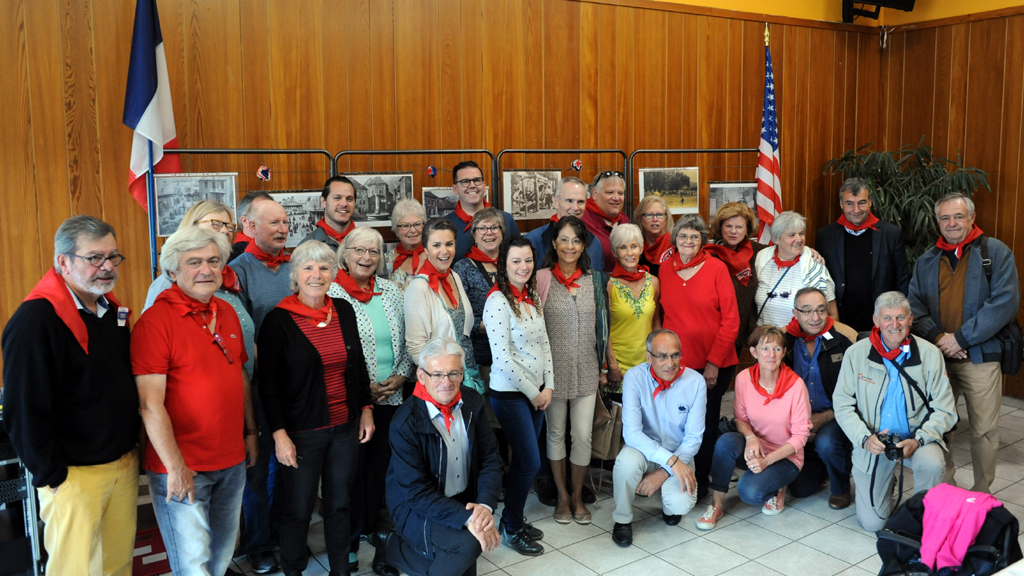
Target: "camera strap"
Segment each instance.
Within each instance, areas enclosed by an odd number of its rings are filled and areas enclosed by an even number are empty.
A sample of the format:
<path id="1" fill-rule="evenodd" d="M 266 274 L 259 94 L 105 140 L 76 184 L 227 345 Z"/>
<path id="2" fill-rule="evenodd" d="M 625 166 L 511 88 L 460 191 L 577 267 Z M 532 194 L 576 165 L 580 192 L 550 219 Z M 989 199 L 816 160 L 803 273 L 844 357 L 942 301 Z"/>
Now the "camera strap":
<path id="1" fill-rule="evenodd" d="M 875 481 L 879 462 L 880 455 L 876 455 L 876 460 L 875 465 L 872 471 L 870 486 L 869 491 L 872 510 L 876 516 L 883 520 L 887 519 L 878 515 L 874 500 Z M 900 468 L 898 483 L 898 497 L 896 502 L 892 509 L 895 510 L 901 503 L 903 492 L 904 470 L 904 461 L 902 453 L 898 459 Z"/>
<path id="2" fill-rule="evenodd" d="M 758 311 L 758 316 L 759 319 L 765 307 L 770 300 L 774 299 L 777 295 L 775 291 L 784 279 L 793 266 L 785 268 L 785 269 L 782 275 L 778 280 L 773 288 L 768 293 L 765 300 Z"/>

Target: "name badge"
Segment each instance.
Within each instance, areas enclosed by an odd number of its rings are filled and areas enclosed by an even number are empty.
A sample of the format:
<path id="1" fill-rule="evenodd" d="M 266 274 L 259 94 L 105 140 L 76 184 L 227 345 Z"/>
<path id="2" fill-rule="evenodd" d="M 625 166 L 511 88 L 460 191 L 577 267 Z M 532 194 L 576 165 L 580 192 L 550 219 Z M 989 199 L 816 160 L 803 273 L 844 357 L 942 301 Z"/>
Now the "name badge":
<path id="1" fill-rule="evenodd" d="M 842 353 L 838 353 L 836 354 L 832 354 L 831 357 L 831 361 L 834 363 L 839 363 L 842 361 L 844 354 Z"/>
<path id="2" fill-rule="evenodd" d="M 833 336 L 828 332 L 826 332 L 823 334 L 822 335 L 824 339 L 829 340 L 833 339 Z"/>
<path id="3" fill-rule="evenodd" d="M 125 327 L 129 313 L 129 308 L 124 306 L 119 306 L 117 313 L 117 321 L 119 327 Z"/>
<path id="4" fill-rule="evenodd" d="M 910 350 L 910 348 L 909 344 L 908 344 L 901 346 L 902 353 L 906 353 L 909 354 Z"/>

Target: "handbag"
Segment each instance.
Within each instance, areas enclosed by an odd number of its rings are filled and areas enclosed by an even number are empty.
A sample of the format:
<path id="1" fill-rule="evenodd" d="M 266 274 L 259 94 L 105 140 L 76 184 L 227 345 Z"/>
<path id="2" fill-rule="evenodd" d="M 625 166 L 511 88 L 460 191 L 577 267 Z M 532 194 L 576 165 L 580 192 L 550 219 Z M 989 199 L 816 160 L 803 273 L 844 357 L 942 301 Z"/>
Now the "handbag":
<path id="1" fill-rule="evenodd" d="M 997 331 L 996 336 L 1001 344 L 1001 372 L 1006 375 L 1015 375 L 1019 373 L 1024 362 L 1024 334 L 1016 317 Z M 992 273 L 992 263 L 989 257 L 988 248 L 988 236 L 982 236 L 981 243 L 982 264 L 987 280 L 991 285 Z"/>
<path id="2" fill-rule="evenodd" d="M 598 393 L 595 404 L 593 423 L 591 428 L 596 429 L 605 426 L 609 421 L 610 423 L 612 417 L 607 405 L 606 402 L 610 403 L 599 391 Z"/>
<path id="3" fill-rule="evenodd" d="M 621 447 L 622 429 L 622 404 L 615 402 L 611 402 L 609 407 L 605 407 L 609 414 L 609 419 L 600 427 L 595 425 L 592 432 L 592 459 L 609 460 L 615 459 Z M 604 404 L 599 400 L 598 404 Z"/>

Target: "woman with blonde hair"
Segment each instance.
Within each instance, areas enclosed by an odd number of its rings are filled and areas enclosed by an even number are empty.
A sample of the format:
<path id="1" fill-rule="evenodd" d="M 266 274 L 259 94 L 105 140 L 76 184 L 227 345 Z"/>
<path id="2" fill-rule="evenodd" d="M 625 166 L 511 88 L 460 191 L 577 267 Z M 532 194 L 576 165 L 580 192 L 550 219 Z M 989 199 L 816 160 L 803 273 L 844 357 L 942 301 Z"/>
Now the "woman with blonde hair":
<path id="1" fill-rule="evenodd" d="M 667 204 L 663 198 L 657 195 L 648 195 L 642 199 L 633 214 L 633 224 L 637 225 L 642 231 L 643 235 L 641 264 L 647 267 L 652 276 L 658 277 L 661 265 L 672 256 L 674 248 L 669 232 L 673 229 L 674 220 Z M 612 243 L 612 251 L 615 252 L 615 245 Z"/>
<path id="2" fill-rule="evenodd" d="M 754 307 L 754 297 L 758 284 L 758 280 L 754 271 L 754 262 L 757 255 L 765 246 L 753 240 L 758 230 L 758 222 L 752 209 L 743 202 L 731 202 L 720 206 L 710 223 L 711 242 L 704 247 L 706 251 L 726 264 L 735 290 L 739 319 L 739 331 L 735 344 L 738 354 L 746 347 L 750 332 L 758 325 Z"/>

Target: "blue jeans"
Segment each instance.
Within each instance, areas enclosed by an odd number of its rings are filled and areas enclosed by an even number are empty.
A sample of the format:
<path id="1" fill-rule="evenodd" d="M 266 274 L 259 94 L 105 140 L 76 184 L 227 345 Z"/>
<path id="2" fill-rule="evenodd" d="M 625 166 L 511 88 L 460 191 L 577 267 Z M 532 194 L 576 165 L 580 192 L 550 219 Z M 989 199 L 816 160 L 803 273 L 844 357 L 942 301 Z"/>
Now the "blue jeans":
<path id="1" fill-rule="evenodd" d="M 722 399 L 735 373 L 736 364 L 720 368 L 716 386 L 707 390 L 707 397 L 704 432 L 700 446 L 692 462 L 697 482 L 699 488 L 706 488 L 708 484 L 716 442 L 719 436 L 719 425 Z M 703 369 L 697 371 L 703 375 Z"/>
<path id="2" fill-rule="evenodd" d="M 490 401 L 495 414 L 505 432 L 511 452 L 511 459 L 507 475 L 505 503 L 502 521 L 509 532 L 515 532 L 524 526 L 524 508 L 530 487 L 540 467 L 540 456 L 538 442 L 544 412 L 535 409 L 527 399 L 503 400 L 491 396 Z"/>
<path id="3" fill-rule="evenodd" d="M 167 475 L 151 471 L 146 471 L 156 517 L 167 552 L 172 573 L 186 575 L 220 576 L 225 573 L 231 561 L 238 532 L 243 488 L 245 481 L 245 462 L 219 471 L 198 472 L 193 479 L 195 491 L 195 502 L 190 504 L 187 498 L 181 501 L 174 499 L 167 503 Z"/>
<path id="4" fill-rule="evenodd" d="M 276 480 L 280 467 L 276 459 L 269 425 L 266 419 L 258 392 L 258 383 L 254 380 L 252 388 L 254 411 L 259 428 L 264 431 L 258 438 L 258 454 L 256 464 L 247 470 L 242 503 L 242 516 L 241 547 L 246 553 L 251 555 L 273 550 L 278 541 L 278 533 L 280 525 L 280 516 L 274 496 L 275 490 L 279 490 L 279 484 Z"/>
<path id="5" fill-rule="evenodd" d="M 799 471 L 798 467 L 788 459 L 784 459 L 769 466 L 760 473 L 755 474 L 747 469 L 744 456 L 745 442 L 744 436 L 737 432 L 730 432 L 719 437 L 716 443 L 713 457 L 710 489 L 727 493 L 734 468 L 738 467 L 748 470 L 741 476 L 737 486 L 738 493 L 742 501 L 754 506 L 761 506 L 774 496 L 783 487 L 791 483 L 796 477 Z"/>
<path id="6" fill-rule="evenodd" d="M 837 496 L 847 493 L 850 488 L 850 477 L 852 466 L 852 445 L 836 421 L 832 420 L 824 425 L 818 430 L 814 439 L 805 446 L 804 455 L 804 465 L 794 481 L 790 484 L 789 489 L 794 497 L 808 497 L 816 492 L 822 479 L 827 476 L 830 481 L 830 493 Z"/>

